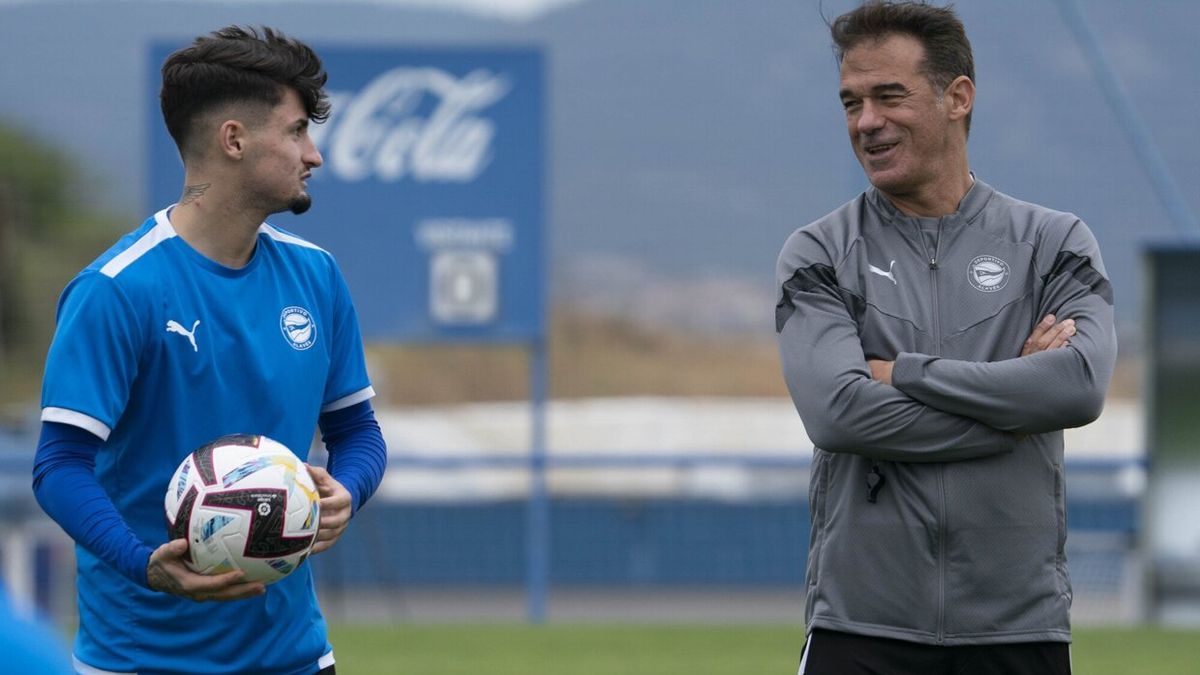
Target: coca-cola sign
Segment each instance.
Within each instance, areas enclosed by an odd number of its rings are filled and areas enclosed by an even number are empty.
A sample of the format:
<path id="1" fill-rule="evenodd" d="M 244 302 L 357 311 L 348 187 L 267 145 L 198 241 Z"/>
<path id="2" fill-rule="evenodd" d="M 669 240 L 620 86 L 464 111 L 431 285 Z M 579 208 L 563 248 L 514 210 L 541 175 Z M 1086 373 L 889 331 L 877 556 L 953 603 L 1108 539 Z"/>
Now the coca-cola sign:
<path id="1" fill-rule="evenodd" d="M 434 67 L 397 67 L 379 74 L 356 92 L 330 91 L 333 112 L 327 123 L 313 127 L 313 136 L 326 161 L 325 169 L 342 181 L 353 182 L 371 178 L 388 183 L 409 178 L 418 182 L 468 183 L 475 180 L 492 162 L 492 144 L 497 132 L 497 123 L 486 115 L 488 108 L 508 94 L 511 85 L 503 75 L 484 69 L 473 70 L 460 77 Z"/>

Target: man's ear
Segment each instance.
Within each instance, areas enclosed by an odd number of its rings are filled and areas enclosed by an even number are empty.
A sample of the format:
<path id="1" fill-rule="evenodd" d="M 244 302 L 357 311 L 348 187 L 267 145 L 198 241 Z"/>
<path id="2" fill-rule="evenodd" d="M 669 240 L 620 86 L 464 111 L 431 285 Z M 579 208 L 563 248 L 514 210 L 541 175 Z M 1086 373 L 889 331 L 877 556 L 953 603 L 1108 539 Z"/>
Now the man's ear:
<path id="1" fill-rule="evenodd" d="M 972 111 L 975 95 L 975 88 L 971 79 L 964 75 L 960 75 L 952 81 L 945 91 L 944 100 L 949 118 L 954 121 L 966 118 Z"/>
<path id="2" fill-rule="evenodd" d="M 247 131 L 246 127 L 239 121 L 231 119 L 222 122 L 218 130 L 218 136 L 219 148 L 223 156 L 231 159 L 240 160 L 244 154 Z"/>

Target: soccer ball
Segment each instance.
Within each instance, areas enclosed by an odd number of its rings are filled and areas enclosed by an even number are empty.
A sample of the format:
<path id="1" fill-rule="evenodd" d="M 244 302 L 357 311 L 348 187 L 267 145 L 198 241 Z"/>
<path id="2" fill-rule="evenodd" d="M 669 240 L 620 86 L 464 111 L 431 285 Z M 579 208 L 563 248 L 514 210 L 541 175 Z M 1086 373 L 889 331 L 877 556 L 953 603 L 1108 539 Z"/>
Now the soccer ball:
<path id="1" fill-rule="evenodd" d="M 185 561 L 193 571 L 208 575 L 242 569 L 246 580 L 272 583 L 286 577 L 306 559 L 315 540 L 319 521 L 319 497 L 315 486 L 302 461 L 282 444 L 262 435 L 229 435 L 217 439 L 190 453 L 178 467 L 168 486 L 164 500 L 169 539 L 187 538 L 190 547 Z"/>

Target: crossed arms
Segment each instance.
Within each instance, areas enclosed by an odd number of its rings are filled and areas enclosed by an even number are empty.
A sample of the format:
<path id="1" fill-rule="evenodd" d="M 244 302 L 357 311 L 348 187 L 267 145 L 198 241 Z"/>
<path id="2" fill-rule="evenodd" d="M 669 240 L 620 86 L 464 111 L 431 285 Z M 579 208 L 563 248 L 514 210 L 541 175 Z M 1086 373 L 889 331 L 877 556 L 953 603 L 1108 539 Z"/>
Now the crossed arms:
<path id="1" fill-rule="evenodd" d="M 1038 306 L 1042 320 L 1034 326 L 1018 354 L 1009 359 L 987 362 L 948 359 L 925 354 L 902 352 L 893 361 L 867 358 L 844 289 L 837 288 L 833 274 L 802 284 L 783 283 L 781 306 L 789 306 L 777 325 L 785 381 L 812 441 L 821 450 L 859 454 L 875 459 L 913 462 L 966 460 L 1011 451 L 1020 437 L 1086 424 L 1098 417 L 1116 357 L 1110 287 L 1103 275 L 1094 238 L 1078 221 L 1066 234 L 1060 246 L 1050 247 L 1038 268 L 1044 284 Z M 813 261 L 824 248 L 801 240 L 797 247 Z M 780 263 L 785 273 L 802 255 Z"/>

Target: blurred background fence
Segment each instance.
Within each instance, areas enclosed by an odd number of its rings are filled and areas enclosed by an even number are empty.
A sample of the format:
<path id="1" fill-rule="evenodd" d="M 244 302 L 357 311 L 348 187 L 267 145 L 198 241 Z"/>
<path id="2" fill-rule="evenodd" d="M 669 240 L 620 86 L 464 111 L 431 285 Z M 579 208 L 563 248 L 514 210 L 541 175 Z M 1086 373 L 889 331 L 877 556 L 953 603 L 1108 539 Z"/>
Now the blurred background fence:
<path id="1" fill-rule="evenodd" d="M 507 446 L 440 448 L 429 427 L 456 430 L 440 442 L 463 441 L 463 433 L 486 428 L 491 439 L 516 444 L 528 437 L 528 411 L 521 404 L 460 406 L 384 413 L 384 428 L 409 431 L 389 434 L 391 456 L 386 480 L 368 508 L 362 509 L 339 546 L 313 560 L 313 568 L 325 606 L 334 619 L 393 621 L 530 619 L 605 620 L 800 622 L 803 615 L 803 581 L 809 531 L 807 500 L 809 452 L 802 447 L 750 450 L 745 444 L 797 426 L 787 402 L 757 400 L 597 399 L 550 406 L 551 438 L 565 443 L 546 455 L 546 498 L 530 500 L 531 456 Z M 1068 560 L 1075 591 L 1075 621 L 1081 625 L 1141 622 L 1145 608 L 1143 562 L 1136 545 L 1146 468 L 1138 448 L 1126 444 L 1138 435 L 1139 411 L 1118 402 L 1093 426 L 1069 432 Z M 27 495 L 11 489 L 4 534 L 0 542 L 7 579 L 18 595 L 68 622 L 73 615 L 71 546 L 55 526 L 41 517 Z M 6 484 L 27 482 L 29 438 L 10 439 L 4 462 Z M 532 541 L 529 526 L 540 518 L 549 523 L 549 539 Z M 591 450 L 594 435 L 622 438 L 623 446 Z M 544 561 L 544 579 L 531 577 L 540 567 L 530 561 Z M 421 448 L 406 448 L 413 436 L 421 437 Z M 745 434 L 734 421 L 754 421 Z M 572 443 L 554 432 L 572 430 Z"/>

